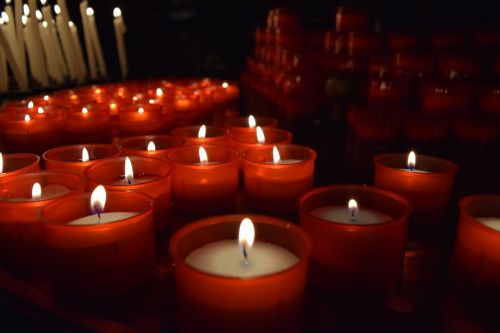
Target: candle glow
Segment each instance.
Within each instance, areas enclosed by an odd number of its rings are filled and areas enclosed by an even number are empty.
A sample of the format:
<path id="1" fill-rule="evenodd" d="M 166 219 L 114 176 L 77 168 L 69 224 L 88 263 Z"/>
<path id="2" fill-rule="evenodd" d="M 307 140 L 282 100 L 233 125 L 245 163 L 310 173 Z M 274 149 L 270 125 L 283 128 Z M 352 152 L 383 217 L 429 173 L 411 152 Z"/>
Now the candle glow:
<path id="1" fill-rule="evenodd" d="M 98 185 L 92 192 L 90 200 L 91 210 L 93 213 L 97 213 L 97 214 L 100 219 L 100 214 L 104 212 L 104 210 L 106 202 L 106 191 L 103 185 Z"/>
<path id="2" fill-rule="evenodd" d="M 274 164 L 279 164 L 281 162 L 281 158 L 278 150 L 276 146 L 274 146 L 273 149 L 273 160 Z"/>
<path id="3" fill-rule="evenodd" d="M 229 84 L 227 82 L 223 82 L 222 85 L 222 86 L 224 89 L 228 88 Z"/>
<path id="4" fill-rule="evenodd" d="M 42 12 L 40 10 L 36 10 L 35 14 L 37 19 L 37 20 L 41 21 L 43 18 Z"/>
<path id="5" fill-rule="evenodd" d="M 416 155 L 413 150 L 408 154 L 407 165 L 408 169 L 411 171 L 413 171 L 415 169 L 416 163 Z"/>
<path id="6" fill-rule="evenodd" d="M 124 171 L 124 175 L 125 179 L 129 185 L 132 184 L 134 176 L 133 167 L 130 159 L 128 158 L 130 157 L 126 157 L 125 160 Z"/>
<path id="7" fill-rule="evenodd" d="M 29 123 L 31 119 L 32 118 L 28 115 L 30 114 L 26 114 L 24 118 L 25 123 Z"/>
<path id="8" fill-rule="evenodd" d="M 1 152 L 0 155 L 0 174 L 3 173 L 3 156 Z"/>
<path id="9" fill-rule="evenodd" d="M 48 102 L 49 100 L 49 95 L 44 95 L 43 98 L 44 101 Z"/>
<path id="10" fill-rule="evenodd" d="M 92 16 L 94 15 L 94 11 L 92 7 L 88 7 L 86 10 L 86 15 L 88 16 Z"/>
<path id="11" fill-rule="evenodd" d="M 82 113 L 83 114 L 87 114 L 89 112 L 87 107 L 83 107 L 81 111 Z"/>
<path id="12" fill-rule="evenodd" d="M 204 125 L 202 125 L 199 130 L 198 133 L 198 138 L 206 138 L 206 126 Z"/>
<path id="13" fill-rule="evenodd" d="M 255 234 L 255 230 L 252 221 L 248 218 L 244 218 L 240 224 L 239 231 L 238 241 L 243 253 L 245 259 L 245 263 L 248 264 L 248 251 L 252 246 L 254 242 Z"/>
<path id="14" fill-rule="evenodd" d="M 90 160 L 89 155 L 89 154 L 86 148 L 84 147 L 82 150 L 82 162 L 88 162 Z"/>
<path id="15" fill-rule="evenodd" d="M 113 10 L 113 16 L 116 18 L 122 15 L 121 10 L 119 7 L 115 7 Z"/>
<path id="16" fill-rule="evenodd" d="M 159 97 L 163 96 L 163 90 L 161 88 L 157 88 L 155 94 L 156 92 L 156 96 Z"/>
<path id="17" fill-rule="evenodd" d="M 42 193 L 41 185 L 37 182 L 33 184 L 32 189 L 32 199 L 35 200 L 40 200 Z"/>
<path id="18" fill-rule="evenodd" d="M 156 151 L 156 147 L 154 142 L 152 141 L 150 141 L 147 146 L 147 151 Z"/>
<path id="19" fill-rule="evenodd" d="M 206 150 L 202 147 L 200 145 L 199 149 L 199 153 L 200 165 L 207 165 L 208 163 L 208 156 Z"/>
<path id="20" fill-rule="evenodd" d="M 249 128 L 255 128 L 256 126 L 256 121 L 253 115 L 250 115 L 248 118 L 248 122 Z"/>
<path id="21" fill-rule="evenodd" d="M 30 14 L 30 10 L 28 4 L 23 4 L 23 13 L 25 16 L 29 16 Z"/>
<path id="22" fill-rule="evenodd" d="M 44 114 L 44 109 L 42 107 L 38 107 L 37 112 L 39 114 Z"/>
<path id="23" fill-rule="evenodd" d="M 27 104 L 27 106 L 30 110 L 31 109 L 34 107 L 34 102 L 33 101 L 29 101 Z"/>
<path id="24" fill-rule="evenodd" d="M 348 203 L 348 206 L 349 214 L 351 217 L 351 221 L 355 223 L 356 219 L 359 210 L 358 207 L 356 200 L 352 199 L 350 199 Z"/>
<path id="25" fill-rule="evenodd" d="M 138 112 L 138 113 L 143 114 L 144 112 L 144 108 L 143 107 L 139 107 Z"/>
<path id="26" fill-rule="evenodd" d="M 265 136 L 263 131 L 261 127 L 259 126 L 257 126 L 256 129 L 257 142 L 260 144 L 265 144 Z"/>

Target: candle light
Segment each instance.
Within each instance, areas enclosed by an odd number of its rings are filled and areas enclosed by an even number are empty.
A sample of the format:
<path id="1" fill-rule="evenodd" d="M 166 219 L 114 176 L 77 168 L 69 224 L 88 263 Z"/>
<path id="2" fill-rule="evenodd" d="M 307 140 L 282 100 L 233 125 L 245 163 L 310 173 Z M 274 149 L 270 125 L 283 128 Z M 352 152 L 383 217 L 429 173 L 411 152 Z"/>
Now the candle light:
<path id="1" fill-rule="evenodd" d="M 278 122 L 275 118 L 257 117 L 257 118 L 252 115 L 248 116 L 250 117 L 244 118 L 235 118 L 227 120 L 225 125 L 229 130 L 231 135 L 241 132 L 246 132 L 255 133 L 257 125 L 263 128 L 272 127 L 277 127 Z"/>
<path id="2" fill-rule="evenodd" d="M 163 124 L 162 106 L 157 104 L 144 104 L 142 105 L 132 104 L 130 105 L 119 105 L 119 116 L 118 123 L 121 136 L 126 136 L 149 135 L 161 132 Z"/>
<path id="3" fill-rule="evenodd" d="M 166 154 L 167 160 L 172 164 L 172 197 L 174 205 L 182 209 L 190 211 L 212 211 L 225 209 L 235 205 L 237 196 L 239 164 L 240 162 L 238 151 L 231 148 L 219 145 L 204 146 L 202 151 L 199 146 L 193 145 L 171 148 Z"/>
<path id="4" fill-rule="evenodd" d="M 185 140 L 185 144 L 207 145 L 208 144 L 212 145 L 215 144 L 227 145 L 228 141 L 228 132 L 226 129 L 219 127 L 202 125 L 201 127 L 193 126 L 176 128 L 172 131 L 172 135 L 175 136 L 181 137 Z"/>
<path id="5" fill-rule="evenodd" d="M 92 39 L 91 29 L 87 13 L 88 5 L 87 0 L 83 0 L 85 1 L 80 2 L 80 11 L 83 28 L 84 34 L 84 39 L 86 48 L 87 60 L 89 68 L 90 78 L 93 80 L 97 79 L 97 67 L 93 44 Z"/>
<path id="6" fill-rule="evenodd" d="M 300 328 L 302 301 L 306 280 L 308 259 L 311 249 L 311 244 L 306 234 L 298 227 L 286 221 L 266 216 L 225 215 L 210 218 L 192 223 L 179 230 L 173 237 L 170 243 L 170 250 L 176 266 L 176 284 L 180 309 L 181 328 L 186 331 L 219 332 L 298 332 Z"/>
<path id="7" fill-rule="evenodd" d="M 0 216 L 0 255 L 2 260 L 12 262 L 39 262 L 44 260 L 45 254 L 43 243 L 42 225 L 39 219 L 39 210 L 49 203 L 78 193 L 82 193 L 84 189 L 84 182 L 81 176 L 69 173 L 50 171 L 41 171 L 32 173 L 28 173 L 7 178 L 1 178 L 0 185 L 0 208 L 2 212 Z"/>
<path id="8" fill-rule="evenodd" d="M 0 153 L 0 181 L 11 177 L 15 177 L 22 174 L 27 173 L 38 171 L 40 170 L 40 157 L 36 155 L 16 153 L 17 154 L 4 154 Z"/>
<path id="9" fill-rule="evenodd" d="M 314 166 L 316 154 L 313 150 L 306 147 L 294 145 L 281 145 L 275 146 L 267 145 L 246 150 L 243 155 L 243 167 L 245 194 L 246 198 L 250 204 L 258 208 L 269 210 L 295 210 L 297 198 L 312 188 L 314 173 Z"/>
<path id="10" fill-rule="evenodd" d="M 42 209 L 41 216 L 46 237 L 45 241 L 50 257 L 53 289 L 62 295 L 72 297 L 89 298 L 113 295 L 127 291 L 153 279 L 156 267 L 155 262 L 153 224 L 152 218 L 153 202 L 148 196 L 138 193 L 119 191 L 107 193 L 105 202 L 89 202 L 92 195 L 89 193 L 67 197 L 53 202 Z M 102 195 L 102 188 L 98 188 L 98 192 Z M 100 217 L 96 214 L 100 211 Z"/>
<path id="11" fill-rule="evenodd" d="M 93 188 L 101 183 L 108 191 L 131 191 L 144 194 L 153 198 L 155 204 L 154 211 L 154 220 L 156 228 L 162 228 L 168 221 L 168 215 L 171 199 L 171 167 L 166 161 L 158 158 L 133 156 L 129 157 L 119 157 L 97 161 L 85 170 L 85 175 L 89 183 L 87 188 Z"/>
<path id="12" fill-rule="evenodd" d="M 275 144 L 287 144 L 291 143 L 292 139 L 292 134 L 287 131 L 275 128 L 267 127 L 269 128 L 262 128 L 259 126 L 257 126 L 254 131 L 238 131 L 236 132 L 232 131 L 229 138 L 230 144 L 241 152 L 245 151 L 247 149 L 266 144 L 266 145 Z"/>
<path id="13" fill-rule="evenodd" d="M 124 37 L 123 36 L 126 31 L 126 27 L 125 26 L 120 8 L 115 7 L 113 11 L 114 20 L 113 21 L 115 33 L 116 42 L 118 54 L 122 81 L 126 78 L 128 74 L 128 67 L 126 54 Z"/>
<path id="14" fill-rule="evenodd" d="M 86 14 L 88 18 L 87 23 L 92 43 L 92 48 L 95 54 L 97 61 L 99 72 L 103 77 L 107 76 L 107 68 L 105 63 L 101 45 L 98 32 L 97 27 L 95 22 L 94 11 L 92 7 L 86 7 Z"/>
<path id="15" fill-rule="evenodd" d="M 415 170 L 415 162 L 411 153 L 408 159 L 404 154 L 382 154 L 375 157 L 375 186 L 392 191 L 400 194 L 406 198 L 412 203 L 414 210 L 414 216 L 419 223 L 433 223 L 442 222 L 447 211 L 449 199 L 451 194 L 455 174 L 457 170 L 457 166 L 451 162 L 433 157 L 422 155 L 418 157 L 420 167 Z"/>
<path id="16" fill-rule="evenodd" d="M 122 156 L 137 156 L 150 157 L 165 158 L 166 152 L 171 148 L 180 146 L 184 144 L 184 138 L 165 135 L 156 135 L 152 136 L 141 136 L 126 138 L 120 141 L 120 145 L 122 148 Z"/>
<path id="17" fill-rule="evenodd" d="M 395 194 L 372 187 L 353 185 L 340 185 L 317 188 L 303 195 L 299 200 L 300 224 L 312 238 L 314 249 L 311 260 L 311 278 L 313 282 L 325 288 L 337 291 L 351 293 L 383 293 L 392 291 L 396 286 L 402 274 L 404 250 L 407 228 L 407 220 L 411 210 L 409 203 L 403 198 Z M 356 205 L 351 199 L 356 199 Z"/>

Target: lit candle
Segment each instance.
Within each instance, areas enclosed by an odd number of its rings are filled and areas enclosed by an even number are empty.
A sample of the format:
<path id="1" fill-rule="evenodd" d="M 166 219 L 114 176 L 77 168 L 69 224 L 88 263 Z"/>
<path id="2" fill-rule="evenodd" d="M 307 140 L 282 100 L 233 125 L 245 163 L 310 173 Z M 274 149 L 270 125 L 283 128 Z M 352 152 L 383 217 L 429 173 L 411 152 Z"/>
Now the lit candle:
<path id="1" fill-rule="evenodd" d="M 164 135 L 150 135 L 146 136 L 141 136 L 126 138 L 119 142 L 122 149 L 122 156 L 134 156 L 153 157 L 164 158 L 167 151 L 171 148 L 181 146 L 185 140 L 179 137 Z"/>
<path id="2" fill-rule="evenodd" d="M 154 142 L 152 141 L 151 140 L 148 144 L 147 149 L 148 152 L 152 152 L 156 151 L 156 146 Z"/>
<path id="3" fill-rule="evenodd" d="M 80 79 L 83 80 L 87 74 L 87 70 L 84 62 L 84 58 L 80 40 L 78 29 L 75 24 L 71 21 L 69 21 L 68 24 L 70 30 L 71 36 L 71 40 L 73 45 L 74 51 L 77 55 L 78 65 L 80 73 Z"/>
<path id="4" fill-rule="evenodd" d="M 289 144 L 292 139 L 292 135 L 290 132 L 280 129 L 268 127 L 263 129 L 261 126 L 256 126 L 256 128 L 251 131 L 232 131 L 229 137 L 229 141 L 232 146 L 237 149 L 241 152 L 243 152 L 247 149 L 260 146 L 266 144 Z"/>
<path id="5" fill-rule="evenodd" d="M 57 3 L 54 7 L 54 11 L 56 15 L 56 25 L 58 30 L 64 53 L 65 58 L 67 63 L 70 77 L 74 80 L 77 76 L 77 69 L 75 65 L 75 58 L 73 58 L 73 50 L 71 37 L 68 30 L 68 26 L 63 16 L 60 6 Z"/>
<path id="6" fill-rule="evenodd" d="M 348 203 L 348 207 L 336 206 L 327 206 L 316 209 L 310 212 L 310 214 L 327 221 L 346 224 L 375 224 L 384 223 L 393 219 L 391 217 L 378 211 L 365 208 L 359 208 L 355 199 L 350 199 Z"/>
<path id="7" fill-rule="evenodd" d="M 201 125 L 203 126 L 192 126 L 175 128 L 172 132 L 172 135 L 175 136 L 182 137 L 185 141 L 186 145 L 192 144 L 201 145 L 210 145 L 217 144 L 226 145 L 228 141 L 228 132 L 225 128 L 213 126 Z"/>
<path id="8" fill-rule="evenodd" d="M 84 34 L 84 39 L 86 48 L 87 60 L 90 74 L 90 78 L 93 80 L 97 79 L 97 67 L 92 38 L 91 30 L 87 13 L 88 4 L 87 0 L 85 0 L 80 3 L 80 11 L 83 28 Z"/>
<path id="9" fill-rule="evenodd" d="M 407 163 L 407 167 L 406 169 L 402 169 L 400 170 L 418 173 L 429 173 L 428 171 L 416 169 L 416 159 L 417 161 L 416 154 L 413 152 L 415 151 L 410 151 L 409 155 L 408 153 Z"/>
<path id="10" fill-rule="evenodd" d="M 235 118 L 228 119 L 225 124 L 225 127 L 229 129 L 230 134 L 234 135 L 238 133 L 244 132 L 251 133 L 255 133 L 257 125 L 263 128 L 273 127 L 277 127 L 278 123 L 276 119 L 272 118 L 260 117 L 255 117 L 251 115 L 247 117 Z"/>
<path id="11" fill-rule="evenodd" d="M 102 50 L 100 41 L 97 27 L 95 22 L 94 11 L 92 7 L 89 7 L 85 10 L 88 17 L 88 23 L 89 29 L 94 51 L 96 56 L 98 67 L 101 76 L 107 76 L 107 70 Z"/>
<path id="12" fill-rule="evenodd" d="M 2 180 L 22 174 L 27 173 L 34 172 L 40 170 L 39 161 L 40 163 L 40 157 L 36 155 L 19 153 L 15 154 L 5 154 L 0 153 L 0 179 Z"/>
<path id="13" fill-rule="evenodd" d="M 124 36 L 123 36 L 126 31 L 126 28 L 124 24 L 121 10 L 116 6 L 113 11 L 114 20 L 113 21 L 115 33 L 116 42 L 118 54 L 122 81 L 126 78 L 128 74 L 128 65 L 127 61 L 125 45 Z"/>

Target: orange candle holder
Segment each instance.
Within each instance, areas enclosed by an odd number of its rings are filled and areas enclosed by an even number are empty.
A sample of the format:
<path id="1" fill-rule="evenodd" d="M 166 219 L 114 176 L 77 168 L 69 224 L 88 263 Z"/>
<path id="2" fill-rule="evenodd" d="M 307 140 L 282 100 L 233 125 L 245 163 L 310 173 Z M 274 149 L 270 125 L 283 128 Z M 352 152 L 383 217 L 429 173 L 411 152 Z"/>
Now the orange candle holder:
<path id="1" fill-rule="evenodd" d="M 266 210 L 295 210 L 297 198 L 311 189 L 313 185 L 314 171 L 314 165 L 316 157 L 316 152 L 309 148 L 296 145 L 279 145 L 275 146 L 268 145 L 260 147 L 252 148 L 245 151 L 243 155 L 243 166 L 245 198 L 252 206 Z M 273 150 L 276 146 L 280 156 L 280 162 L 274 163 Z"/>
<path id="2" fill-rule="evenodd" d="M 52 276 L 52 285 L 55 291 L 63 296 L 70 297 L 92 298 L 123 293 L 152 280 L 156 271 L 153 220 L 153 203 L 150 197 L 139 193 L 120 191 L 107 193 L 106 212 L 132 212 L 138 214 L 112 223 L 85 225 L 67 225 L 72 221 L 92 214 L 89 209 L 90 193 L 71 196 L 57 200 L 47 205 L 41 213 L 45 236 L 45 243 L 48 249 Z"/>
<path id="3" fill-rule="evenodd" d="M 91 104 L 80 107 L 72 107 L 67 110 L 64 115 L 64 128 L 71 141 L 75 143 L 100 142 L 109 142 L 111 137 L 110 135 L 111 119 L 110 109 L 108 104 Z"/>
<path id="4" fill-rule="evenodd" d="M 192 144 L 199 145 L 211 145 L 216 144 L 227 145 L 228 141 L 228 130 L 224 128 L 220 127 L 212 126 L 206 126 L 206 138 L 199 138 L 198 135 L 201 126 L 189 126 L 187 127 L 182 127 L 174 129 L 171 134 L 174 136 L 182 137 L 185 141 L 186 145 Z"/>
<path id="5" fill-rule="evenodd" d="M 500 295 L 500 231 L 498 227 L 500 219 L 500 195 L 473 195 L 461 199 L 459 204 L 460 214 L 458 228 L 452 260 L 451 270 L 452 276 L 460 289 L 466 296 L 479 300 L 489 300 L 497 303 Z M 478 218 L 488 218 L 496 216 L 496 221 L 489 225 L 478 220 Z"/>
<path id="6" fill-rule="evenodd" d="M 120 134 L 121 137 L 156 134 L 161 132 L 163 125 L 163 121 L 162 106 L 155 104 L 123 104 L 118 105 L 119 115 L 118 122 Z"/>
<path id="7" fill-rule="evenodd" d="M 123 156 L 137 156 L 148 157 L 165 158 L 166 153 L 169 149 L 183 145 L 185 142 L 184 138 L 166 135 L 150 135 L 146 136 L 140 136 L 125 138 L 121 140 L 119 144 L 121 148 Z M 154 143 L 155 149 L 148 150 L 148 146 L 150 142 Z"/>
<path id="8" fill-rule="evenodd" d="M 171 168 L 167 161 L 157 158 L 133 156 L 129 157 L 133 167 L 133 181 L 129 184 L 124 177 L 125 161 L 126 157 L 116 157 L 97 161 L 85 170 L 85 176 L 88 181 L 88 189 L 92 189 L 99 185 L 103 185 L 108 191 L 130 191 L 145 194 L 152 198 L 154 202 L 154 217 L 155 227 L 159 229 L 168 223 L 168 214 L 171 203 Z"/>
<path id="9" fill-rule="evenodd" d="M 255 128 L 250 128 L 249 126 L 248 117 L 238 117 L 236 118 L 228 119 L 226 123 L 225 122 L 225 127 L 228 128 L 231 135 L 238 133 L 245 132 L 249 132 L 255 134 L 256 130 Z M 255 117 L 256 122 L 256 126 L 260 126 L 264 129 L 270 127 L 274 128 L 278 126 L 278 120 L 274 118 L 264 117 Z"/>
<path id="10" fill-rule="evenodd" d="M 298 201 L 300 220 L 300 224 L 312 238 L 314 250 L 311 259 L 310 277 L 313 282 L 320 286 L 337 292 L 350 293 L 382 293 L 389 292 L 395 288 L 403 272 L 403 262 L 408 220 L 411 211 L 411 207 L 407 200 L 396 194 L 369 186 L 353 185 L 335 185 L 315 189 L 302 196 Z M 310 213 L 317 209 L 329 206 L 345 206 L 347 216 L 348 209 L 347 204 L 352 197 L 356 199 L 362 209 L 369 209 L 377 211 L 388 216 L 389 220 L 381 223 L 369 224 L 342 223 L 326 220 Z"/>
<path id="11" fill-rule="evenodd" d="M 430 81 L 423 84 L 421 91 L 421 103 L 424 115 L 433 116 L 443 116 L 451 118 L 466 113 L 470 108 L 472 104 L 473 94 L 472 87 L 466 83 L 434 82 Z"/>
<path id="12" fill-rule="evenodd" d="M 417 169 L 426 171 L 429 173 L 412 172 L 407 169 L 407 154 L 395 154 L 390 153 L 375 156 L 375 186 L 397 193 L 408 199 L 412 205 L 414 210 L 414 217 L 419 223 L 432 224 L 443 222 L 447 212 L 455 176 L 458 168 L 455 164 L 446 160 L 424 155 L 418 155 L 417 160 Z"/>
<path id="13" fill-rule="evenodd" d="M 209 161 L 207 165 L 201 165 L 200 161 L 199 150 L 200 146 L 190 145 L 181 147 L 173 148 L 167 152 L 166 156 L 172 167 L 172 194 L 173 204 L 178 208 L 189 211 L 212 211 L 221 210 L 235 206 L 237 197 L 239 176 L 240 155 L 238 151 L 232 148 L 218 145 L 207 146 L 203 146 L 206 151 Z"/>
<path id="14" fill-rule="evenodd" d="M 4 179 L 0 181 L 0 223 L 0 261 L 15 263 L 39 263 L 45 259 L 45 249 L 43 245 L 43 226 L 39 219 L 39 211 L 48 204 L 61 199 L 84 191 L 84 182 L 81 176 L 69 173 L 52 171 L 38 171 L 40 172 L 27 173 Z M 32 200 L 32 188 L 35 182 L 40 184 L 45 197 L 38 200 Z"/>
<path id="15" fill-rule="evenodd" d="M 229 139 L 230 145 L 242 153 L 243 152 L 248 149 L 262 145 L 290 144 L 292 140 L 293 134 L 285 130 L 270 127 L 262 129 L 265 137 L 265 144 L 258 144 L 257 138 L 256 131 L 245 131 L 231 132 Z"/>
<path id="16" fill-rule="evenodd" d="M 0 175 L 0 182 L 8 178 L 16 177 L 22 174 L 28 173 L 35 172 L 40 170 L 40 157 L 32 154 L 17 153 L 15 154 L 3 154 L 3 171 Z"/>
<path id="17" fill-rule="evenodd" d="M 120 156 L 120 149 L 118 146 L 109 144 L 90 144 L 86 145 L 71 145 L 58 147 L 47 151 L 42 155 L 44 161 L 45 169 L 50 170 L 58 170 L 70 172 L 82 175 L 84 175 L 85 169 L 99 160 Z M 84 148 L 87 149 L 89 156 L 89 161 L 82 161 L 82 152 Z"/>
<path id="18" fill-rule="evenodd" d="M 311 253 L 311 242 L 303 230 L 289 222 L 272 217 L 257 215 L 223 215 L 200 220 L 185 226 L 174 234 L 170 242 L 170 251 L 175 263 L 176 288 L 180 307 L 180 326 L 184 332 L 299 332 L 301 328 L 301 315 L 307 275 L 308 260 Z M 286 270 L 268 275 L 246 278 L 233 278 L 206 273 L 192 267 L 185 262 L 187 256 L 193 251 L 212 242 L 236 238 L 239 224 L 244 217 L 251 218 L 255 226 L 257 238 L 282 247 L 291 252 L 299 258 L 298 262 Z M 236 244 L 234 251 L 239 251 Z"/>

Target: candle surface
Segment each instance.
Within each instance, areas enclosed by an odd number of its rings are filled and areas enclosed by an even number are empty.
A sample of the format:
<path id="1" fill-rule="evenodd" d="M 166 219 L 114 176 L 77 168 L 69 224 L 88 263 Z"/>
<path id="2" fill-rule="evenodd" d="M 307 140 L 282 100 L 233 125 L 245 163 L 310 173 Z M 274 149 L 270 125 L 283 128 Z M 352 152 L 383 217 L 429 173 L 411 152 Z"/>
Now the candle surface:
<path id="1" fill-rule="evenodd" d="M 41 196 L 37 199 L 33 199 L 30 197 L 23 197 L 13 198 L 7 201 L 16 202 L 24 202 L 31 201 L 46 200 L 58 197 L 66 194 L 70 192 L 71 190 L 67 187 L 63 185 L 57 184 L 50 184 L 48 185 L 43 187 Z"/>
<path id="2" fill-rule="evenodd" d="M 284 164 L 293 164 L 302 162 L 305 160 L 299 159 L 280 159 L 280 161 L 275 163 L 274 161 L 267 161 L 263 163 L 266 164 L 273 164 L 277 165 Z"/>
<path id="3" fill-rule="evenodd" d="M 423 170 L 417 169 L 401 168 L 399 168 L 399 170 L 408 172 L 419 173 L 429 173 L 431 172 Z"/>
<path id="4" fill-rule="evenodd" d="M 359 208 L 355 220 L 352 220 L 352 216 L 349 210 L 346 206 L 328 206 L 320 208 L 311 211 L 310 214 L 316 217 L 329 221 L 338 223 L 358 225 L 376 224 L 388 222 L 393 219 L 389 216 L 384 214 L 377 211 L 365 208 Z"/>
<path id="5" fill-rule="evenodd" d="M 123 178 L 119 180 L 112 183 L 110 184 L 113 185 L 134 185 L 141 184 L 153 181 L 159 178 L 160 177 L 150 177 L 147 176 L 143 177 L 134 177 L 134 178 L 130 180 L 130 184 L 126 178 Z"/>
<path id="6" fill-rule="evenodd" d="M 500 217 L 479 217 L 475 219 L 484 225 L 494 230 L 499 231 L 500 231 Z"/>
<path id="7" fill-rule="evenodd" d="M 299 262 L 299 258 L 289 251 L 279 246 L 267 242 L 257 241 L 254 243 L 252 248 L 248 250 L 248 263 L 246 263 L 237 240 L 223 240 L 210 243 L 191 252 L 185 259 L 185 263 L 196 269 L 210 274 L 228 277 L 245 278 L 262 276 L 276 273 L 285 270 Z"/>
<path id="8" fill-rule="evenodd" d="M 101 213 L 99 218 L 97 214 L 93 215 L 86 216 L 72 221 L 67 223 L 69 225 L 90 225 L 103 224 L 115 222 L 130 218 L 138 214 L 137 212 L 110 212 L 108 213 Z"/>

